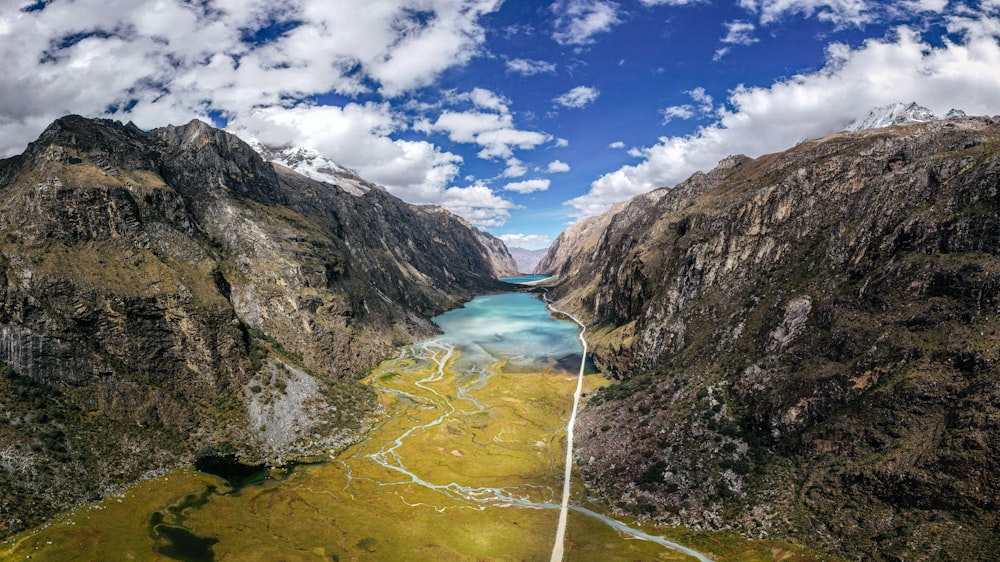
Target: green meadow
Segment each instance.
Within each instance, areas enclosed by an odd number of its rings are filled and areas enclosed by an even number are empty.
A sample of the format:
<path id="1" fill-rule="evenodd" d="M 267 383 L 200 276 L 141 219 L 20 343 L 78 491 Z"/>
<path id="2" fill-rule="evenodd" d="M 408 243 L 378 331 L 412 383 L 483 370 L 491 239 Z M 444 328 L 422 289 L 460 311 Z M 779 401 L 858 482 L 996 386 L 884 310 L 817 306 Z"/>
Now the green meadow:
<path id="1" fill-rule="evenodd" d="M 503 358 L 469 372 L 460 347 L 438 340 L 406 348 L 399 358 L 384 362 L 364 381 L 378 391 L 382 415 L 362 441 L 317 463 L 267 469 L 264 478 L 236 489 L 220 478 L 187 467 L 137 484 L 125 491 L 70 513 L 0 545 L 0 558 L 7 560 L 184 560 L 194 562 L 222 561 L 417 560 L 548 560 L 557 523 L 566 427 L 577 375 L 548 367 L 536 371 L 514 368 Z M 594 518 L 571 511 L 566 541 L 566 560 L 583 561 L 692 560 L 662 545 L 623 533 Z M 690 546 L 715 559 L 747 561 L 816 560 L 803 549 L 780 543 L 752 541 L 722 533 L 697 533 L 684 529 L 662 528 L 630 522 L 636 528 Z M 579 479 L 575 479 L 574 502 L 601 513 L 603 507 L 589 504 Z M 599 373 L 585 376 L 585 393 L 609 384 Z"/>

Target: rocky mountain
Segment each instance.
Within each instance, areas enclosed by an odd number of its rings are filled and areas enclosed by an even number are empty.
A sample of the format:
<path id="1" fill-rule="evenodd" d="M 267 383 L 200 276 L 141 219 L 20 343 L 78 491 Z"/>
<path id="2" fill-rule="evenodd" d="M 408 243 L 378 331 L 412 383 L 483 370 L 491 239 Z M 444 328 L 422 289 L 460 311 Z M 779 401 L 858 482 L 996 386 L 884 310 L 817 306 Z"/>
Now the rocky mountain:
<path id="1" fill-rule="evenodd" d="M 278 169 L 288 169 L 314 180 L 334 184 L 353 195 L 361 196 L 372 190 L 385 190 L 381 187 L 360 177 L 356 172 L 342 166 L 314 150 L 300 147 L 271 147 L 253 139 L 249 144 L 267 161 L 271 162 Z M 498 278 L 517 275 L 518 268 L 512 253 L 500 239 L 476 228 L 460 217 L 456 217 L 443 209 L 427 206 L 423 209 L 431 213 L 438 213 L 462 221 L 478 240 L 491 263 L 493 277 Z"/>
<path id="2" fill-rule="evenodd" d="M 673 189 L 660 189 L 577 225 L 555 242 L 543 266 L 556 277 L 550 297 L 588 323 L 588 342 L 600 367 L 623 382 L 593 394 L 577 425 L 577 459 L 593 492 L 622 512 L 700 528 L 730 528 L 749 536 L 784 536 L 856 560 L 990 560 L 1000 548 L 1000 293 L 1000 118 L 963 118 L 841 133 L 758 158 L 730 157 L 709 173 L 698 173 Z"/>
<path id="3" fill-rule="evenodd" d="M 856 131 L 880 128 L 903 124 L 920 123 L 942 119 L 928 108 L 921 106 L 914 102 L 907 104 L 899 102 L 872 109 L 867 116 L 857 120 L 847 127 L 847 131 Z M 955 119 L 965 117 L 965 112 L 953 108 L 943 119 Z"/>
<path id="4" fill-rule="evenodd" d="M 509 247 L 509 252 L 515 261 L 517 271 L 520 273 L 530 274 L 534 272 L 539 262 L 547 255 L 548 249 L 532 250 L 514 247 Z"/>
<path id="5" fill-rule="evenodd" d="M 306 148 L 289 146 L 279 147 L 271 147 L 253 139 L 247 143 L 267 161 L 292 170 L 312 179 L 337 185 L 349 193 L 360 196 L 373 189 L 382 188 L 362 178 L 355 172 L 344 167 L 314 150 Z M 240 131 L 233 132 L 239 136 Z"/>
<path id="6" fill-rule="evenodd" d="M 145 132 L 129 124 L 71 116 L 55 121 L 22 155 L 0 161 L 0 485 L 0 536 L 36 523 L 60 509 L 155 471 L 206 454 L 235 453 L 246 459 L 280 459 L 340 447 L 355 438 L 376 406 L 372 394 L 354 381 L 398 345 L 431 335 L 435 329 L 428 319 L 482 292 L 505 287 L 494 278 L 509 271 L 497 263 L 514 264 L 502 243 L 444 210 L 410 205 L 342 170 L 323 183 L 268 162 L 241 140 L 198 121 Z"/>

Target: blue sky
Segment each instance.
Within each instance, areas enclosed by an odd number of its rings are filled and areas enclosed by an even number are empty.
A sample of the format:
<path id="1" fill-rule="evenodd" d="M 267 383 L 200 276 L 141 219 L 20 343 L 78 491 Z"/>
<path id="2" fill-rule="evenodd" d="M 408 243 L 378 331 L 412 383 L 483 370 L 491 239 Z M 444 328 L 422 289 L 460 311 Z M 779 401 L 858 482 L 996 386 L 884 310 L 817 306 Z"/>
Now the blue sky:
<path id="1" fill-rule="evenodd" d="M 0 155 L 17 154 L 55 118 L 66 113 L 121 119 L 148 129 L 200 118 L 266 144 L 302 146 L 316 150 L 413 203 L 442 205 L 518 247 L 543 248 L 569 224 L 652 188 L 673 185 L 734 152 L 756 156 L 837 131 L 880 104 L 915 101 L 941 114 L 958 107 L 971 114 L 1000 114 L 1000 0 L 381 0 L 297 0 L 275 3 L 253 0 L 163 0 L 143 3 L 130 0 L 0 1 L 0 51 L 5 71 L 0 78 Z"/>

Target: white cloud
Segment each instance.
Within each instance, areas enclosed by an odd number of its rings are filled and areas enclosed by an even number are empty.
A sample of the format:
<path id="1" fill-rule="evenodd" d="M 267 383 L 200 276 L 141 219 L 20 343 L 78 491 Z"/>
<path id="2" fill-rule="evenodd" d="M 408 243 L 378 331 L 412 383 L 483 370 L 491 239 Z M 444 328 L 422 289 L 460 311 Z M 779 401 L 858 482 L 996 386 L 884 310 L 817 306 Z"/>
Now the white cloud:
<path id="1" fill-rule="evenodd" d="M 753 44 L 760 40 L 752 35 L 756 29 L 753 23 L 741 21 L 733 21 L 723 23 L 727 30 L 726 35 L 721 39 L 722 43 L 733 45 L 741 45 L 745 46 Z"/>
<path id="2" fill-rule="evenodd" d="M 623 141 L 616 141 L 609 144 L 607 148 L 614 149 L 623 149 L 627 146 L 626 145 Z"/>
<path id="3" fill-rule="evenodd" d="M 468 143 L 476 142 L 476 138 L 483 132 L 513 128 L 513 119 L 509 114 L 475 111 L 465 111 L 461 112 L 449 110 L 441 113 L 433 124 L 427 123 L 418 125 L 417 129 L 423 129 L 427 132 L 435 131 L 440 132 L 446 132 L 451 140 L 455 142 Z"/>
<path id="4" fill-rule="evenodd" d="M 901 4 L 903 8 L 915 12 L 929 12 L 940 13 L 944 11 L 948 5 L 949 0 L 904 0 Z"/>
<path id="5" fill-rule="evenodd" d="M 487 159 L 511 157 L 515 148 L 523 150 L 530 150 L 551 140 L 551 136 L 547 134 L 533 131 L 527 131 L 510 128 L 504 128 L 481 132 L 476 137 L 475 142 L 484 148 L 477 153 L 480 158 Z"/>
<path id="6" fill-rule="evenodd" d="M 917 32 L 903 26 L 886 39 L 870 39 L 856 49 L 837 43 L 829 46 L 826 65 L 821 70 L 774 83 L 769 87 L 739 87 L 732 91 L 727 103 L 732 109 L 720 110 L 717 121 L 688 136 L 663 138 L 655 145 L 636 152 L 645 160 L 635 165 L 625 166 L 594 181 L 588 193 L 567 202 L 579 217 L 599 213 L 614 203 L 661 186 L 671 186 L 689 177 L 694 171 L 712 169 L 724 156 L 739 153 L 755 156 L 785 149 L 800 141 L 836 132 L 874 107 L 903 100 L 915 101 L 942 115 L 954 106 L 971 114 L 1000 114 L 1000 56 L 1000 21 L 993 19 L 968 20 L 957 18 L 950 21 L 948 30 L 963 37 L 961 42 L 949 42 L 937 47 L 923 41 Z"/>
<path id="7" fill-rule="evenodd" d="M 0 15 L 0 58 L 6 64 L 0 80 L 0 155 L 16 152 L 42 130 L 34 124 L 47 123 L 67 112 L 98 116 L 115 109 L 113 117 L 132 120 L 145 129 L 205 116 L 212 110 L 231 115 L 331 91 L 349 96 L 375 88 L 390 98 L 429 84 L 447 69 L 465 64 L 477 54 L 486 37 L 479 20 L 499 8 L 500 0 L 428 0 L 372 4 L 366 0 L 339 0 L 334 11 L 325 0 L 301 0 L 292 4 L 277 4 L 265 0 L 207 3 L 170 0 L 142 4 L 125 0 L 79 0 L 47 3 L 43 9 L 27 12 L 6 8 Z M 243 37 L 276 24 L 287 23 L 285 33 L 266 42 L 246 42 Z"/>
<path id="8" fill-rule="evenodd" d="M 518 59 L 512 59 L 505 62 L 508 72 L 519 74 L 526 76 L 530 76 L 538 74 L 550 74 L 555 72 L 557 67 L 554 63 L 540 60 Z"/>
<path id="9" fill-rule="evenodd" d="M 522 177 L 529 171 L 522 161 L 516 158 L 509 158 L 506 163 L 506 167 L 501 177 L 509 178 Z"/>
<path id="10" fill-rule="evenodd" d="M 486 89 L 477 88 L 468 94 L 450 92 L 446 99 L 452 103 L 472 102 L 473 109 L 458 111 L 450 109 L 442 111 L 433 121 L 427 118 L 419 120 L 414 124 L 413 129 L 427 134 L 436 133 L 445 133 L 451 141 L 459 143 L 470 143 L 482 147 L 477 155 L 484 159 L 504 159 L 519 165 L 509 166 L 505 174 L 509 177 L 517 172 L 520 162 L 513 158 L 515 149 L 528 150 L 551 141 L 552 136 L 542 132 L 521 130 L 515 126 L 513 116 L 508 107 L 508 100 Z"/>
<path id="11" fill-rule="evenodd" d="M 481 108 L 505 113 L 509 112 L 508 106 L 509 100 L 502 97 L 489 90 L 481 88 L 475 88 L 469 96 L 475 106 Z"/>
<path id="12" fill-rule="evenodd" d="M 329 106 L 300 106 L 293 108 L 264 108 L 236 117 L 231 121 L 229 129 L 244 138 L 255 139 L 272 146 L 300 146 L 314 149 L 345 166 L 356 170 L 365 178 L 385 186 L 405 199 L 421 203 L 433 203 L 435 194 L 457 175 L 461 157 L 441 150 L 429 142 L 394 140 L 387 136 L 405 126 L 393 114 L 388 103 L 352 104 L 343 107 Z"/>
<path id="13" fill-rule="evenodd" d="M 532 249 L 541 249 L 549 246 L 551 242 L 550 237 L 545 235 L 514 233 L 516 234 L 505 234 L 497 236 L 509 247 Z"/>
<path id="14" fill-rule="evenodd" d="M 680 119 L 685 120 L 693 118 L 695 115 L 694 109 L 688 104 L 677 106 L 670 106 L 664 109 L 662 112 L 664 116 L 663 123 L 666 124 L 675 119 Z"/>
<path id="15" fill-rule="evenodd" d="M 549 163 L 546 169 L 547 173 L 565 173 L 570 171 L 571 169 L 570 165 L 566 163 L 559 160 L 556 160 Z"/>
<path id="16" fill-rule="evenodd" d="M 584 86 L 578 86 L 552 100 L 555 104 L 568 108 L 583 108 L 592 103 L 596 100 L 600 93 L 596 88 Z"/>
<path id="17" fill-rule="evenodd" d="M 482 147 L 477 156 L 484 159 L 502 158 L 507 159 L 512 158 L 514 149 L 532 149 L 551 140 L 551 136 L 541 132 L 519 130 L 514 126 L 512 116 L 508 113 L 485 112 L 476 110 L 459 112 L 449 110 L 441 113 L 434 122 L 424 121 L 415 125 L 415 129 L 428 133 L 435 132 L 444 132 L 454 142 L 477 144 Z"/>
<path id="18" fill-rule="evenodd" d="M 701 86 L 686 92 L 697 105 L 687 104 L 667 107 L 662 112 L 664 116 L 664 125 L 675 119 L 680 119 L 684 120 L 691 119 L 699 115 L 711 115 L 714 111 L 714 99 Z"/>
<path id="19" fill-rule="evenodd" d="M 646 6 L 656 6 L 660 5 L 677 6 L 682 6 L 700 3 L 707 1 L 708 0 L 640 0 L 640 3 Z"/>
<path id="20" fill-rule="evenodd" d="M 555 31 L 552 39 L 563 45 L 586 45 L 594 42 L 593 37 L 598 34 L 608 32 L 614 26 L 621 22 L 618 12 L 620 7 L 617 3 L 605 0 L 557 0 L 550 6 L 550 10 L 555 16 Z"/>
<path id="21" fill-rule="evenodd" d="M 551 182 L 547 179 L 534 179 L 532 180 L 528 180 L 506 184 L 503 189 L 506 191 L 512 191 L 522 194 L 526 194 L 538 191 L 546 191 L 550 186 Z"/>
<path id="22" fill-rule="evenodd" d="M 714 101 L 712 96 L 708 94 L 706 90 L 702 87 L 698 87 L 685 92 L 692 98 L 692 100 L 698 104 L 698 109 L 701 113 L 706 114 L 711 113 L 714 109 Z"/>
<path id="23" fill-rule="evenodd" d="M 873 21 L 875 16 L 868 0 L 739 0 L 739 5 L 754 14 L 760 14 L 760 23 L 765 24 L 776 22 L 787 15 L 800 14 L 805 17 L 815 16 L 822 21 L 827 21 L 839 26 L 851 25 L 860 27 Z"/>
<path id="24" fill-rule="evenodd" d="M 501 226 L 510 218 L 510 210 L 520 208 L 513 203 L 496 195 L 490 188 L 480 183 L 465 187 L 450 187 L 444 191 L 443 196 L 438 204 L 443 207 L 467 219 L 474 225 L 485 228 Z"/>
<path id="25" fill-rule="evenodd" d="M 467 187 L 450 186 L 457 175 L 461 157 L 441 150 L 430 142 L 391 139 L 388 135 L 405 126 L 392 112 L 389 104 L 362 104 L 348 104 L 344 107 L 324 106 L 300 106 L 293 108 L 263 108 L 235 118 L 230 125 L 230 130 L 248 140 L 255 139 L 272 146 L 294 145 L 314 149 L 345 166 L 357 170 L 362 177 L 384 186 L 395 195 L 411 203 L 441 206 L 465 218 L 476 225 L 485 227 L 501 225 L 509 218 L 509 211 L 517 206 L 497 195 L 485 185 L 477 184 Z"/>

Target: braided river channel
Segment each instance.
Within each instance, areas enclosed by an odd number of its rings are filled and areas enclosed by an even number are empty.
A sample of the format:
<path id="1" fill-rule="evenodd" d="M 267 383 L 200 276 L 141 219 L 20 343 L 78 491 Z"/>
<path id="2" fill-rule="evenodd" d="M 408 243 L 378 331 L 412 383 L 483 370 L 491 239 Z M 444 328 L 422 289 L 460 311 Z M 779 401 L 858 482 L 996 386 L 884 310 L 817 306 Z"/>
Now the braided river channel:
<path id="1" fill-rule="evenodd" d="M 365 439 L 321 462 L 269 470 L 226 480 L 190 466 L 137 484 L 122 493 L 64 515 L 49 524 L 0 545 L 0 558 L 7 560 L 181 560 L 197 562 L 217 560 L 548 560 L 553 549 L 562 494 L 566 435 L 583 352 L 576 323 L 550 314 L 541 300 L 525 292 L 483 296 L 434 319 L 444 333 L 433 340 L 400 349 L 397 356 L 380 364 L 364 382 L 376 390 L 383 412 Z M 647 527 L 608 518 L 602 506 L 590 502 L 574 468 L 563 560 L 709 560 L 672 540 L 711 554 L 711 560 L 731 559 L 712 535 L 681 529 Z M 582 377 L 584 396 L 609 382 L 590 367 Z M 761 548 L 754 557 L 749 548 L 739 560 L 772 560 L 772 548 Z"/>

